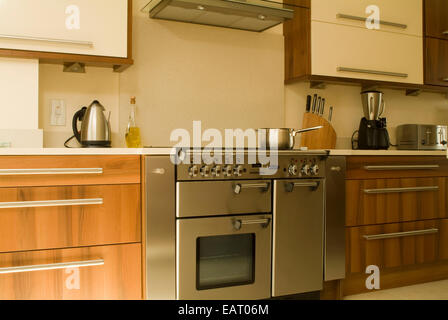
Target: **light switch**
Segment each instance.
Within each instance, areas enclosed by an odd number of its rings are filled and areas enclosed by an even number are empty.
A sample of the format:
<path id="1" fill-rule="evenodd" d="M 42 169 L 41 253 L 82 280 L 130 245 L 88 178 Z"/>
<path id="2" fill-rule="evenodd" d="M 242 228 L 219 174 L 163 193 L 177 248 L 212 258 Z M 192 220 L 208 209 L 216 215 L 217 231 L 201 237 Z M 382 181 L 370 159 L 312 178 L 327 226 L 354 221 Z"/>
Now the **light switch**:
<path id="1" fill-rule="evenodd" d="M 50 124 L 53 126 L 65 126 L 66 124 L 66 109 L 64 100 L 52 100 L 51 103 L 51 115 Z"/>

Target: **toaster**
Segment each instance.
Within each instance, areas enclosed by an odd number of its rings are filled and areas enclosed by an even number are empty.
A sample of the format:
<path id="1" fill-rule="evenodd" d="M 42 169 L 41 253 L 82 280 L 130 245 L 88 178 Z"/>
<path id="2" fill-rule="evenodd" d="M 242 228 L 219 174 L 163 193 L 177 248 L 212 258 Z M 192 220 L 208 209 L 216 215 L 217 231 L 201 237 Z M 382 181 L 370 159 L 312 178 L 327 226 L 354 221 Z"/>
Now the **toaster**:
<path id="1" fill-rule="evenodd" d="M 401 125 L 397 127 L 397 148 L 400 150 L 447 150 L 447 126 L 434 125 L 405 124 L 407 125 Z"/>

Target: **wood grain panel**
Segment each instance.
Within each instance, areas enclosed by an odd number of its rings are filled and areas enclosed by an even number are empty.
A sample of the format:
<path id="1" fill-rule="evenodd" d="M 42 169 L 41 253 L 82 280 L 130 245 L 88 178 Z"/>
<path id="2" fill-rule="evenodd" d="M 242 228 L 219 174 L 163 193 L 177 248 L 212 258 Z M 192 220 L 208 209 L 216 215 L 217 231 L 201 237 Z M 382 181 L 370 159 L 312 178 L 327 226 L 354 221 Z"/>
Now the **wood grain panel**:
<path id="1" fill-rule="evenodd" d="M 0 254 L 0 268 L 15 266 L 23 266 L 69 262 L 104 259 L 104 265 L 100 266 L 84 267 L 76 269 L 66 269 L 8 274 L 0 274 L 0 300 L 34 300 L 38 299 L 47 300 L 89 300 L 116 299 L 121 300 L 142 298 L 141 279 L 141 244 L 135 244 L 125 245 L 83 248 L 59 250 L 36 251 Z M 79 287 L 73 278 L 79 270 Z"/>
<path id="2" fill-rule="evenodd" d="M 444 34 L 445 31 L 448 31 L 448 18 L 447 20 L 448 12 L 448 1 L 444 0 L 424 0 L 425 22 L 425 35 L 431 37 L 439 38 L 444 39 L 448 39 L 448 34 Z"/>
<path id="3" fill-rule="evenodd" d="M 397 224 L 388 224 L 372 226 L 347 228 L 347 236 L 346 249 L 347 255 L 346 268 L 347 274 L 361 273 L 365 273 L 366 267 L 370 265 L 375 265 L 379 267 L 381 272 L 388 269 L 421 264 L 433 263 L 447 259 L 448 247 L 447 243 L 443 242 L 447 238 L 448 228 L 447 220 L 431 220 L 427 221 L 409 222 Z M 373 235 L 431 229 L 439 229 L 439 233 L 381 240 L 367 240 L 362 237 L 365 235 Z"/>
<path id="4" fill-rule="evenodd" d="M 421 220 L 427 220 L 448 217 L 446 205 L 447 178 L 416 178 L 363 180 L 346 180 L 346 226 L 357 226 L 378 224 L 399 222 Z M 366 194 L 363 190 L 376 189 L 405 188 L 420 187 L 434 187 L 439 187 L 439 191 L 410 192 L 398 193 L 374 194 Z"/>
<path id="5" fill-rule="evenodd" d="M 115 184 L 140 184 L 140 156 L 112 156 L 106 155 L 104 156 L 0 156 L 0 169 L 31 169 L 54 168 L 103 168 L 103 174 L 84 174 L 62 175 L 16 175 L 12 176 L 0 175 L 0 187 L 43 186 L 84 185 Z"/>
<path id="6" fill-rule="evenodd" d="M 287 21 L 283 25 L 283 29 L 285 41 L 285 81 L 286 81 L 311 74 L 311 16 L 310 9 L 304 8 L 294 8 L 294 19 Z"/>
<path id="7" fill-rule="evenodd" d="M 0 209 L 0 252 L 22 251 L 111 244 L 141 242 L 141 217 L 140 184 L 134 185 L 81 186 L 63 187 L 6 188 L 0 189 L 0 203 L 9 202 L 81 199 L 90 199 L 103 198 L 103 204 L 92 205 L 28 208 Z"/>
<path id="8" fill-rule="evenodd" d="M 448 86 L 448 40 L 442 40 L 430 38 L 426 38 L 425 41 L 426 45 L 425 50 L 425 84 L 434 85 L 444 86 Z"/>
<path id="9" fill-rule="evenodd" d="M 403 156 L 393 156 L 389 157 L 373 156 L 351 156 L 347 158 L 347 172 L 346 179 L 377 179 L 400 178 L 412 177 L 416 178 L 421 177 L 448 177 L 448 159 L 445 157 Z M 405 170 L 393 170 L 371 171 L 366 170 L 364 166 L 382 166 L 384 165 L 391 165 L 395 166 L 406 165 L 439 165 L 439 169 Z"/>

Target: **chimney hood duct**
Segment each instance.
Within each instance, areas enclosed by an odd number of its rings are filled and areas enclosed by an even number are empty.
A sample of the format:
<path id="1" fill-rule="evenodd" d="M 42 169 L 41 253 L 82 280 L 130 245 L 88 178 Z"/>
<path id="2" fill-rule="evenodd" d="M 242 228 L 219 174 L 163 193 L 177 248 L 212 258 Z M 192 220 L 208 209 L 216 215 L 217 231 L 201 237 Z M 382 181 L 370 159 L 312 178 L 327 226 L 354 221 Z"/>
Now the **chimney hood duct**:
<path id="1" fill-rule="evenodd" d="M 276 2 L 263 0 L 151 0 L 141 11 L 149 13 L 150 18 L 178 21 L 237 29 L 260 32 L 275 26 L 293 18 L 294 11 L 286 8 L 284 4 Z"/>

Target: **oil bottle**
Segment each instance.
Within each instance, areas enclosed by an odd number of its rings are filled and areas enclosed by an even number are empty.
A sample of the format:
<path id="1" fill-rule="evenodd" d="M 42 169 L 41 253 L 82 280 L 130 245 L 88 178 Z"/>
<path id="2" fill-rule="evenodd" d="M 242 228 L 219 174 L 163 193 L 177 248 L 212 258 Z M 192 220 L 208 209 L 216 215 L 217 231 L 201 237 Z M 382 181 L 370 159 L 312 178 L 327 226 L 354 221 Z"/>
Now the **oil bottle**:
<path id="1" fill-rule="evenodd" d="M 140 128 L 137 126 L 136 121 L 136 113 L 137 109 L 136 102 L 136 98 L 132 96 L 130 103 L 130 107 L 131 107 L 128 124 L 125 137 L 126 139 L 126 143 L 128 148 L 141 148 L 142 146 Z"/>

